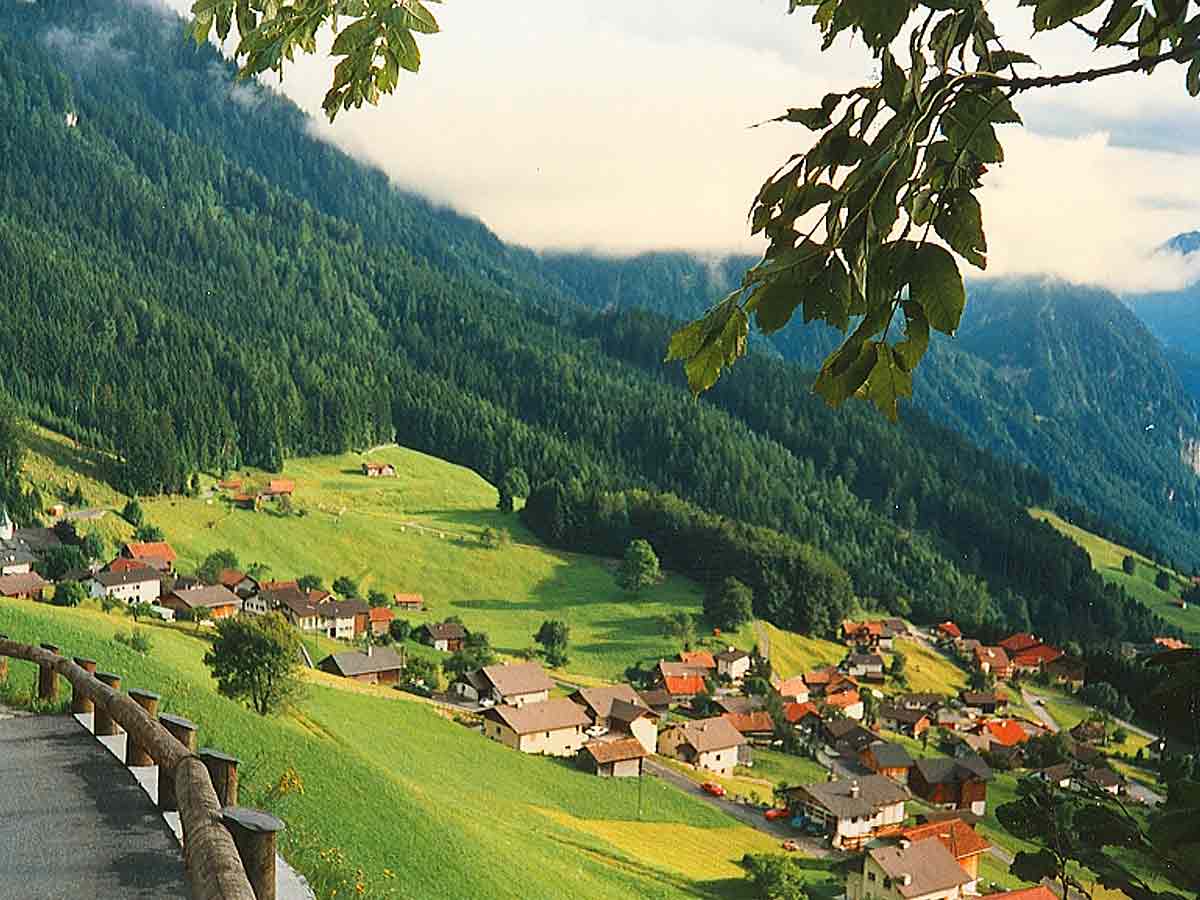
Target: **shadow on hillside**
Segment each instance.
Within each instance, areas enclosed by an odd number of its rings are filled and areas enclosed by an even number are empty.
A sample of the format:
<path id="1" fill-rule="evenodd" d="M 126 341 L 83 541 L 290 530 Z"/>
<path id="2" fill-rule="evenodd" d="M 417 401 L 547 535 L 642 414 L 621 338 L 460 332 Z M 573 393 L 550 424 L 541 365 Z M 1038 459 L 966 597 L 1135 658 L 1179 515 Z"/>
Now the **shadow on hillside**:
<path id="1" fill-rule="evenodd" d="M 28 431 L 27 436 L 27 445 L 32 452 L 45 457 L 61 469 L 79 473 L 95 481 L 101 482 L 112 487 L 113 460 L 100 452 L 81 446 L 72 447 L 52 440 L 34 431 Z"/>

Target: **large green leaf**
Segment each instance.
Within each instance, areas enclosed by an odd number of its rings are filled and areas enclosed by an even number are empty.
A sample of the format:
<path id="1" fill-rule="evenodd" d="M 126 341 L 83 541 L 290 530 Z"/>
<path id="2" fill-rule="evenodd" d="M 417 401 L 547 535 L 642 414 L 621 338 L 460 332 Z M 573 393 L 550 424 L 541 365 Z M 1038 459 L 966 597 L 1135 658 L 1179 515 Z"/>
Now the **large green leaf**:
<path id="1" fill-rule="evenodd" d="M 684 326 L 671 336 L 666 360 L 683 360 L 690 389 L 696 395 L 715 385 L 723 368 L 729 366 L 745 353 L 748 330 L 748 318 L 738 301 L 740 291 L 734 291 L 701 319 Z"/>
<path id="2" fill-rule="evenodd" d="M 868 400 L 872 403 L 894 423 L 898 417 L 898 405 L 900 398 L 912 398 L 912 374 L 898 358 L 894 348 L 886 344 L 879 344 L 875 363 L 862 390 Z"/>
<path id="3" fill-rule="evenodd" d="M 955 252 L 980 269 L 986 269 L 986 259 L 987 245 L 982 223 L 982 212 L 977 199 L 966 188 L 947 192 L 943 206 L 934 219 L 935 231 Z"/>
<path id="4" fill-rule="evenodd" d="M 910 295 L 924 310 L 929 325 L 945 334 L 953 334 L 958 327 L 967 300 L 963 280 L 953 256 L 941 246 L 925 243 L 918 248 L 908 269 Z"/>
<path id="5" fill-rule="evenodd" d="M 1057 28 L 1071 20 L 1083 16 L 1099 7 L 1106 0 L 1038 0 L 1034 12 L 1034 27 L 1036 31 L 1049 30 Z"/>

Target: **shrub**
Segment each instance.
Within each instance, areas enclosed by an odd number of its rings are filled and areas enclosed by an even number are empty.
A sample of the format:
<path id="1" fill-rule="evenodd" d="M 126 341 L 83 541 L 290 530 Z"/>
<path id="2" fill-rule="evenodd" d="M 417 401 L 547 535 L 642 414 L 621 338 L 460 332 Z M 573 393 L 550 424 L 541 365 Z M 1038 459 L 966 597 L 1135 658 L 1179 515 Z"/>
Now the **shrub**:
<path id="1" fill-rule="evenodd" d="M 114 640 L 143 655 L 149 655 L 152 649 L 152 641 L 148 634 L 142 629 L 135 626 L 128 632 L 117 632 L 114 636 Z"/>

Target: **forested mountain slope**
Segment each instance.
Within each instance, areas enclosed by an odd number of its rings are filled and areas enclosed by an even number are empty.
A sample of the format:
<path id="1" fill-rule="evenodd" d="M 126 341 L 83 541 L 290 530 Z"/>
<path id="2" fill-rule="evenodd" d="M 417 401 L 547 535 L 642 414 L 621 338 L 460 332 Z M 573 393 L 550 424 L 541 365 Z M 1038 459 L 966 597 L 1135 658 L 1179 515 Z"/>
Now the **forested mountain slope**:
<path id="1" fill-rule="evenodd" d="M 1051 503 L 1049 482 L 1032 470 L 1000 461 L 916 415 L 895 428 L 855 403 L 837 414 L 812 397 L 796 367 L 759 355 L 697 404 L 660 360 L 671 322 L 642 312 L 597 313 L 577 303 L 562 274 L 531 253 L 507 248 L 480 225 L 388 188 L 384 179 L 310 137 L 298 112 L 283 100 L 230 80 L 230 69 L 210 47 L 193 48 L 177 20 L 143 5 L 54 1 L 0 8 L 0 276 L 9 293 L 0 309 L 0 378 L 6 391 L 39 419 L 124 457 L 117 481 L 130 492 L 174 490 L 199 467 L 218 471 L 248 462 L 276 469 L 286 455 L 339 452 L 391 439 L 475 469 L 492 481 L 519 464 L 536 484 L 560 481 L 572 498 L 633 488 L 677 493 L 696 517 L 774 530 L 759 537 L 781 553 L 752 558 L 767 573 L 755 603 L 800 621 L 836 622 L 839 599 L 800 592 L 786 567 L 813 559 L 809 543 L 849 572 L 855 592 L 926 618 L 952 615 L 978 628 L 1036 627 L 1042 632 L 1144 637 L 1165 628 L 1144 609 L 1098 581 L 1082 551 L 1024 514 L 1025 505 Z"/>

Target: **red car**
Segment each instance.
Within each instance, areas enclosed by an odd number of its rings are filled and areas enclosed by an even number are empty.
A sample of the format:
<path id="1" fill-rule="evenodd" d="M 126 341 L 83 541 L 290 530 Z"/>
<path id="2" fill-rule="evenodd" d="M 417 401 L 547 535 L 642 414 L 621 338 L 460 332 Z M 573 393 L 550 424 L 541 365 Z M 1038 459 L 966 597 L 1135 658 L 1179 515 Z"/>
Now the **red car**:
<path id="1" fill-rule="evenodd" d="M 724 797 L 726 793 L 725 788 L 719 784 L 711 782 L 706 782 L 701 785 L 701 789 L 706 793 L 716 797 Z"/>
<path id="2" fill-rule="evenodd" d="M 769 821 L 774 821 L 786 818 L 790 814 L 786 808 L 773 807 L 764 811 L 764 817 Z"/>
<path id="3" fill-rule="evenodd" d="M 789 852 L 794 852 L 800 849 L 799 845 L 796 841 L 788 839 L 781 844 L 782 849 Z"/>

